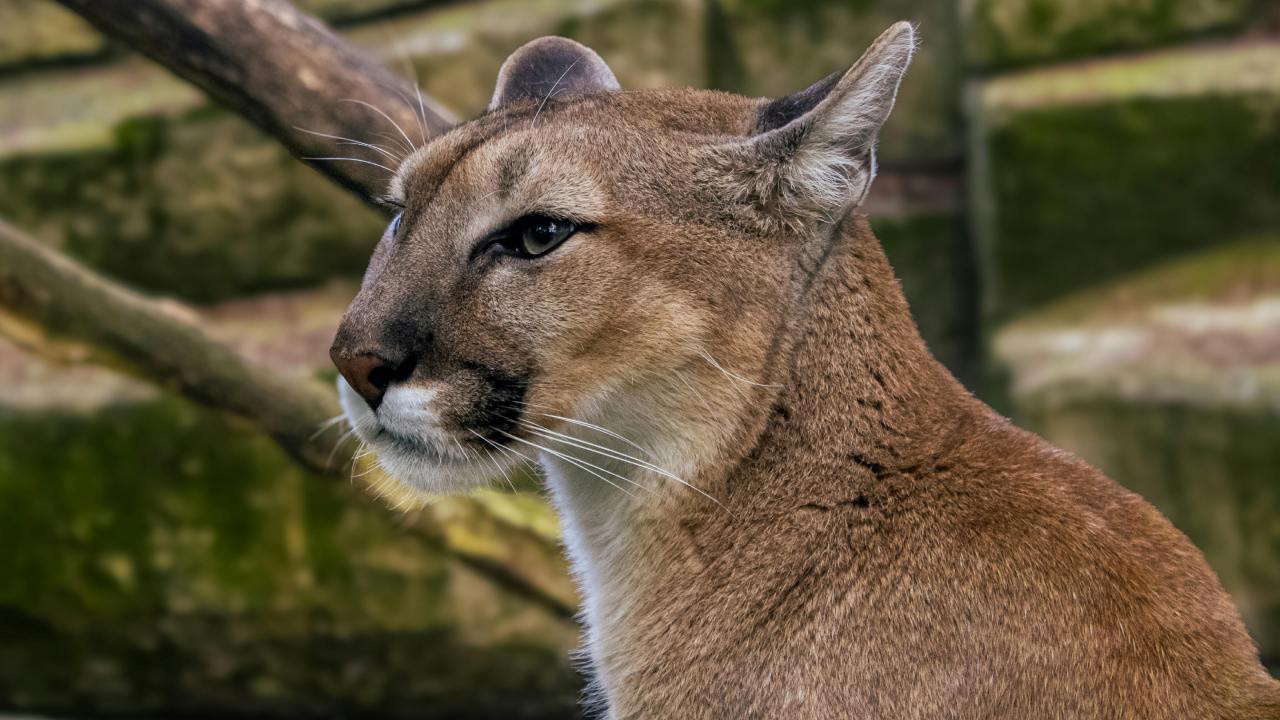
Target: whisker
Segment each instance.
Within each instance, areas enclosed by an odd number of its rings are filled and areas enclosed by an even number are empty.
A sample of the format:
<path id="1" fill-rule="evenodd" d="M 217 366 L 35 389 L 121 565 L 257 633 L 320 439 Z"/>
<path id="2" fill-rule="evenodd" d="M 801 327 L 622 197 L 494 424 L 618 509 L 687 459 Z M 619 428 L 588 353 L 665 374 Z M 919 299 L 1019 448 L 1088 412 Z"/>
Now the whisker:
<path id="1" fill-rule="evenodd" d="M 350 102 L 362 105 L 376 112 L 394 126 L 408 144 L 410 148 L 416 148 L 409 137 L 397 122 L 389 116 L 386 112 L 367 102 L 362 100 L 351 98 L 342 99 L 343 102 Z"/>
<path id="2" fill-rule="evenodd" d="M 341 413 L 320 423 L 317 430 L 308 438 L 309 441 L 313 441 L 326 430 L 342 422 L 346 419 L 345 413 Z"/>
<path id="3" fill-rule="evenodd" d="M 402 150 L 406 157 L 414 152 L 414 147 L 406 146 L 403 140 L 389 133 L 383 132 L 373 132 L 373 136 L 384 140 L 396 146 L 396 148 Z"/>
<path id="4" fill-rule="evenodd" d="M 411 110 L 414 103 L 413 98 L 392 85 L 380 84 L 383 88 L 391 91 L 407 105 L 409 105 Z M 423 145 L 425 145 L 427 141 L 425 125 L 425 116 L 415 112 L 414 115 L 417 128 Z M 415 90 L 417 89 L 415 81 Z"/>
<path id="5" fill-rule="evenodd" d="M 577 438 L 573 438 L 526 421 L 519 421 L 524 425 L 533 428 L 533 432 L 539 436 L 549 440 L 553 440 L 644 469 L 648 470 L 678 483 L 695 491 L 723 508 L 723 504 L 719 500 L 676 475 L 660 467 L 623 453 Z"/>
<path id="6" fill-rule="evenodd" d="M 536 122 L 545 105 L 555 92 L 561 82 L 567 75 L 582 59 L 578 58 L 565 69 L 557 79 L 539 105 L 531 122 L 531 126 L 536 124 Z"/>
<path id="7" fill-rule="evenodd" d="M 500 450 L 510 455 L 516 460 L 522 462 L 536 475 L 541 473 L 541 469 L 536 463 L 525 456 L 499 444 L 495 446 Z"/>
<path id="8" fill-rule="evenodd" d="M 704 409 L 709 410 L 715 407 L 688 379 L 684 373 L 678 370 L 673 370 L 672 375 L 688 388 L 693 395 L 697 397 L 698 401 Z M 734 384 L 733 389 L 741 394 L 742 389 Z"/>
<path id="9" fill-rule="evenodd" d="M 498 432 L 503 434 L 518 442 L 520 442 L 559 458 L 584 470 L 600 479 L 616 489 L 632 498 L 634 495 L 621 486 L 609 480 L 593 470 L 597 470 L 609 474 L 638 487 L 644 488 L 628 478 L 580 459 L 523 439 L 499 429 L 493 428 Z"/>
<path id="10" fill-rule="evenodd" d="M 399 39 L 391 36 L 396 34 L 385 24 L 380 29 L 384 39 L 397 56 L 403 70 L 407 70 L 407 79 L 411 80 L 415 91 L 418 97 L 418 113 L 416 119 L 423 145 L 427 144 L 427 121 L 420 87 L 420 81 L 416 67 L 412 62 L 408 51 Z M 404 96 L 398 87 L 388 87 L 409 104 L 413 104 L 412 99 Z"/>
<path id="11" fill-rule="evenodd" d="M 300 157 L 301 160 L 330 161 L 348 161 L 361 163 L 381 168 L 389 173 L 394 174 L 394 170 L 382 164 L 372 161 L 355 158 L 343 157 Z"/>
<path id="12" fill-rule="evenodd" d="M 337 145 L 366 147 L 375 151 L 392 161 L 398 163 L 402 161 L 400 157 L 393 154 L 381 147 L 360 141 L 342 139 L 337 142 Z"/>
<path id="13" fill-rule="evenodd" d="M 536 463 L 525 456 L 490 440 L 469 429 L 473 433 L 492 446 L 496 449 L 511 456 L 518 461 L 523 462 L 530 470 L 536 474 L 540 472 L 540 468 Z M 490 430 L 494 429 L 490 426 Z"/>
<path id="14" fill-rule="evenodd" d="M 417 98 L 419 127 L 423 145 L 427 145 L 427 132 L 426 128 L 428 124 L 425 112 L 425 106 L 420 86 L 420 81 L 416 67 L 410 59 L 406 50 L 401 53 L 405 64 L 411 72 L 412 83 Z"/>
<path id="15" fill-rule="evenodd" d="M 733 513 L 719 500 L 705 491 L 662 467 L 612 448 L 596 444 L 581 438 L 577 438 L 554 431 L 530 420 L 515 421 L 528 427 L 545 439 L 554 440 L 650 471 L 677 482 L 707 498 L 727 512 Z M 604 427 L 572 418 L 540 412 L 534 414 L 550 417 L 588 428 L 625 442 L 643 453 L 649 454 L 648 450 L 625 437 Z M 527 408 L 539 407 L 539 405 L 522 401 L 512 401 Z"/>
<path id="16" fill-rule="evenodd" d="M 494 459 L 492 451 L 485 455 L 485 460 L 488 460 L 490 465 L 493 465 L 493 469 L 498 471 L 498 475 L 507 482 L 507 487 L 511 488 L 511 492 L 516 492 L 516 483 L 511 482 L 511 475 L 507 475 L 507 470 Z"/>
<path id="17" fill-rule="evenodd" d="M 371 149 L 396 162 L 402 162 L 403 158 L 392 153 L 382 146 L 345 137 L 316 131 L 294 126 L 294 129 L 309 134 L 339 141 L 342 144 L 346 144 L 355 145 Z"/>
<path id="18" fill-rule="evenodd" d="M 359 452 L 350 459 L 349 484 L 354 485 L 355 481 L 355 474 L 360 464 L 358 459 L 367 455 L 373 450 L 363 440 L 359 440 Z"/>
<path id="19" fill-rule="evenodd" d="M 595 431 L 626 443 L 639 451 L 647 453 L 647 449 L 622 435 L 616 432 L 595 424 L 577 419 L 538 411 L 533 414 L 566 422 Z M 532 404 L 520 401 L 515 401 L 528 407 L 534 407 Z"/>
<path id="20" fill-rule="evenodd" d="M 330 467 L 335 455 L 338 451 L 349 439 L 355 435 L 356 431 L 353 427 L 343 433 L 334 444 L 327 458 L 324 466 L 326 470 Z"/>
<path id="21" fill-rule="evenodd" d="M 593 443 L 556 432 L 531 421 L 517 421 L 522 425 L 545 437 L 588 450 L 613 459 L 623 461 L 641 468 L 650 470 L 675 479 L 679 478 L 660 467 L 618 451 Z"/>
<path id="22" fill-rule="evenodd" d="M 426 145 L 427 141 L 425 128 L 427 123 L 423 98 L 417 75 L 416 66 L 411 65 L 414 69 L 414 89 L 417 96 L 419 111 L 419 115 L 421 119 L 423 127 L 423 144 Z"/>
<path id="23" fill-rule="evenodd" d="M 496 461 L 490 452 L 488 458 L 507 483 L 513 493 L 518 492 L 506 469 L 500 466 Z M 498 449 L 503 449 L 498 444 L 487 438 L 473 429 L 467 428 L 469 432 L 484 442 Z"/>
<path id="24" fill-rule="evenodd" d="M 705 350 L 700 349 L 699 353 L 707 362 L 730 378 L 746 384 L 758 387 L 773 388 L 780 388 L 784 385 L 776 384 L 768 384 L 755 382 L 734 373 L 728 370 L 721 365 Z"/>

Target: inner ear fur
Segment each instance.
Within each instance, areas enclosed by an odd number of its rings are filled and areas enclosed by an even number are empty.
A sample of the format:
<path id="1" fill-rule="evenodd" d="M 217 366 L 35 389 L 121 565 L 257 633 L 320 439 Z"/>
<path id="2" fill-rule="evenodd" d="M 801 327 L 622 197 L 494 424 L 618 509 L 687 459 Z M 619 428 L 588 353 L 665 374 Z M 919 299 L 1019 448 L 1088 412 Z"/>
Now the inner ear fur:
<path id="1" fill-rule="evenodd" d="M 785 225 L 795 227 L 817 219 L 832 220 L 859 205 L 866 196 L 876 172 L 875 148 L 880 129 L 892 110 L 900 83 L 916 47 L 916 34 L 910 23 L 900 21 L 881 34 L 850 69 L 830 76 L 799 92 L 764 104 L 758 110 L 755 136 L 716 147 L 717 168 L 726 174 L 732 201 L 744 204 Z"/>
<path id="2" fill-rule="evenodd" d="M 547 36 L 526 43 L 511 54 L 503 64 L 499 72 L 495 89 L 488 106 L 489 110 L 524 99 L 533 99 L 541 102 L 548 99 L 565 98 L 619 90 L 620 86 L 609 66 L 590 48 L 567 38 Z"/>

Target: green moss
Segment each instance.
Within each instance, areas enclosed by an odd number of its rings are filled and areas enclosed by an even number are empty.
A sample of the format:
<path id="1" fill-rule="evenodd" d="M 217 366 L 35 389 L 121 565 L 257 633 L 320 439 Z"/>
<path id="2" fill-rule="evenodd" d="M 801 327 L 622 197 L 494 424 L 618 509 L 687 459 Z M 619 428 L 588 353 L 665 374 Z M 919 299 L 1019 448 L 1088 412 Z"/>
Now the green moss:
<path id="1" fill-rule="evenodd" d="M 984 244 L 992 285 L 991 319 L 998 322 L 1083 288 L 1091 287 L 1156 261 L 1240 237 L 1265 233 L 1280 228 L 1280 174 L 1262 158 L 1280 157 L 1280 97 L 1266 95 L 1146 99 L 1081 106 L 1056 107 L 1020 113 L 990 131 L 986 139 L 986 161 L 994 210 Z"/>
<path id="2" fill-rule="evenodd" d="M 1031 427 L 1055 443 L 1079 454 L 1157 506 L 1200 548 L 1238 605 L 1264 656 L 1280 661 L 1280 488 L 1275 471 L 1280 465 L 1280 416 L 1273 410 L 1241 411 L 1173 403 L 1122 401 L 1097 397 L 1050 405 L 1024 404 L 1021 411 Z"/>
<path id="3" fill-rule="evenodd" d="M 0 541 L 30 551 L 0 556 L 0 573 L 28 581 L 0 586 L 0 603 L 69 618 L 90 615 L 101 621 L 122 620 L 137 612 L 149 613 L 189 591 L 212 610 L 267 609 L 295 591 L 309 553 L 290 545 L 289 531 L 309 529 L 313 519 L 328 533 L 344 502 L 361 502 L 354 494 L 333 491 L 329 481 L 304 476 L 269 443 L 180 402 L 166 401 L 148 405 L 113 407 L 96 416 L 19 414 L 0 418 L 0 497 L 14 518 L 0 527 Z M 215 597 L 187 581 L 206 574 L 229 594 Z M 300 503 L 295 518 L 272 513 Z M 290 568 L 296 560 L 303 563 L 280 575 L 272 568 Z"/>
<path id="4" fill-rule="evenodd" d="M 564 717 L 573 706 L 577 684 L 564 659 L 575 632 L 567 623 L 443 555 L 433 543 L 405 532 L 389 513 L 348 484 L 306 475 L 259 435 L 175 399 L 112 408 L 96 414 L 13 412 L 0 415 L 0 543 L 12 551 L 0 554 L 0 662 L 0 695 L 11 709 L 65 715 L 86 711 L 147 715 L 372 714 L 399 717 Z"/>
<path id="5" fill-rule="evenodd" d="M 1081 57 L 1106 51 L 1149 48 L 1210 32 L 1219 32 L 1239 28 L 1247 22 L 1258 3 L 1247 0 L 978 0 L 969 4 L 966 18 L 968 51 L 971 62 L 986 67 L 1003 67 Z"/>

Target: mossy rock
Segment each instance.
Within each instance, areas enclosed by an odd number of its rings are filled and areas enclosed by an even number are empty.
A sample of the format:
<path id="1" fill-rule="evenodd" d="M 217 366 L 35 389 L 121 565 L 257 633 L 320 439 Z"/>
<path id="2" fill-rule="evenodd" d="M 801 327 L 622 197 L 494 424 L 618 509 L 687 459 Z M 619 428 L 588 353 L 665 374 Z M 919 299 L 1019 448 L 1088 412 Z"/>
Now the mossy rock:
<path id="1" fill-rule="evenodd" d="M 1088 63 L 1058 65 L 998 75 L 973 85 L 976 114 L 985 126 L 998 126 L 1019 113 L 1058 107 L 1092 105 L 1138 99 L 1171 99 L 1226 95 L 1274 94 L 1280 92 L 1280 44 L 1271 40 L 1221 45 L 1196 46 L 1122 57 L 1097 59 Z"/>
<path id="2" fill-rule="evenodd" d="M 182 401 L 166 398 L 154 402 L 110 407 L 94 413 L 7 411 L 0 415 L 0 502 L 6 510 L 0 541 L 13 550 L 0 556 L 0 627 L 0 697 L 8 710 L 69 716 L 87 712 L 134 716 L 371 716 L 411 718 L 573 717 L 579 682 L 565 660 L 577 630 L 567 620 L 443 553 L 436 538 L 415 534 L 372 499 L 346 483 L 304 474 L 264 438 Z"/>
<path id="3" fill-rule="evenodd" d="M 1208 34 L 1229 32 L 1244 27 L 1262 4 L 1256 0 L 976 0 L 962 4 L 966 34 L 966 53 L 971 63 L 986 68 L 998 68 L 1079 58 L 1103 52 L 1152 48 Z"/>
<path id="4" fill-rule="evenodd" d="M 1167 402 L 1267 415 L 1280 405 L 1280 236 L 1265 236 L 1205 250 L 1159 264 L 1096 289 L 1077 293 L 1000 328 L 993 336 L 993 356 L 1010 371 L 1012 394 L 1022 404 L 1046 407 L 1085 401 Z"/>
<path id="5" fill-rule="evenodd" d="M 1081 70 L 1068 69 L 989 83 L 975 95 L 979 111 L 973 134 L 972 192 L 986 280 L 985 312 L 994 325 L 1082 289 L 1091 287 L 1165 259 L 1230 240 L 1280 229 L 1280 175 L 1266 158 L 1280 158 L 1280 64 L 1280 46 L 1124 61 Z"/>
<path id="6" fill-rule="evenodd" d="M 1160 262 L 1095 289 L 1070 295 L 1037 312 L 1024 316 L 1005 328 L 1004 332 L 1033 332 L 1039 329 L 1104 327 L 1127 321 L 1144 322 L 1169 307 L 1217 307 L 1280 295 L 1280 233 L 1215 244 L 1205 249 Z"/>

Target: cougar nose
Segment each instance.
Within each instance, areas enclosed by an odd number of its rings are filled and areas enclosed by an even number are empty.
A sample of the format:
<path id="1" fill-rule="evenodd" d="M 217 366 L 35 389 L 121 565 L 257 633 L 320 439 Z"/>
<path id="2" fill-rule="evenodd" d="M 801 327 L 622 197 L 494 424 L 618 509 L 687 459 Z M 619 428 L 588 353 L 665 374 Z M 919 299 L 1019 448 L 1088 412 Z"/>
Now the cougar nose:
<path id="1" fill-rule="evenodd" d="M 339 371 L 349 384 L 354 389 L 363 397 L 372 410 L 376 411 L 388 388 L 394 380 L 401 379 L 409 373 L 403 372 L 407 363 L 403 361 L 397 362 L 373 353 L 364 353 L 349 357 L 340 357 L 337 352 L 331 351 L 331 358 Z"/>

